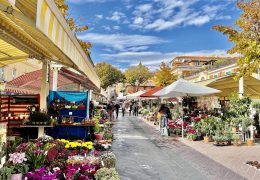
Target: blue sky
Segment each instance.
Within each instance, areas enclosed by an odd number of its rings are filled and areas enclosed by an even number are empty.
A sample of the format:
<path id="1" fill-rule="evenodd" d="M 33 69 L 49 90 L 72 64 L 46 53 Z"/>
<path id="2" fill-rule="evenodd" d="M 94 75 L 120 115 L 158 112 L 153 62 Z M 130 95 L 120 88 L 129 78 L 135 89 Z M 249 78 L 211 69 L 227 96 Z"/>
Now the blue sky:
<path id="1" fill-rule="evenodd" d="M 223 25 L 233 25 L 233 22 L 239 17 L 240 13 L 236 7 L 236 0 L 65 0 L 70 6 L 70 14 L 76 19 L 79 24 L 85 24 L 89 26 L 89 30 L 83 33 L 79 33 L 78 37 L 84 40 L 90 41 L 93 45 L 91 52 L 91 57 L 95 63 L 104 61 L 110 63 L 123 70 L 130 66 L 138 64 L 140 61 L 152 70 L 156 69 L 162 61 L 168 62 L 178 55 L 226 55 L 226 51 L 233 45 L 227 41 L 227 37 L 216 31 L 212 30 L 212 26 L 220 24 Z"/>

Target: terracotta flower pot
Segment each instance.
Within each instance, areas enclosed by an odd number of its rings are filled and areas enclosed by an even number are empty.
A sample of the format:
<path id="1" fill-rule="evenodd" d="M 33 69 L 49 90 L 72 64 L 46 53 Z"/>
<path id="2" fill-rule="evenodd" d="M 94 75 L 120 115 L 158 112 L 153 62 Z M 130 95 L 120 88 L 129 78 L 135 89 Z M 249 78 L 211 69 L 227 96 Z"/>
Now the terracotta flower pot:
<path id="1" fill-rule="evenodd" d="M 103 136 L 104 135 L 100 133 L 96 133 L 95 135 L 95 139 L 99 141 L 100 140 L 102 140 Z"/>
<path id="2" fill-rule="evenodd" d="M 231 129 L 232 133 L 236 133 L 237 132 L 237 128 L 236 127 L 232 127 Z"/>
<path id="3" fill-rule="evenodd" d="M 204 136 L 204 142 L 207 143 L 209 142 L 209 137 L 208 136 Z"/>
<path id="4" fill-rule="evenodd" d="M 254 142 L 255 141 L 251 139 L 247 139 L 247 145 L 249 146 L 253 146 Z"/>
<path id="5" fill-rule="evenodd" d="M 22 180 L 22 173 L 18 173 L 20 174 L 12 174 L 10 178 L 10 180 Z"/>

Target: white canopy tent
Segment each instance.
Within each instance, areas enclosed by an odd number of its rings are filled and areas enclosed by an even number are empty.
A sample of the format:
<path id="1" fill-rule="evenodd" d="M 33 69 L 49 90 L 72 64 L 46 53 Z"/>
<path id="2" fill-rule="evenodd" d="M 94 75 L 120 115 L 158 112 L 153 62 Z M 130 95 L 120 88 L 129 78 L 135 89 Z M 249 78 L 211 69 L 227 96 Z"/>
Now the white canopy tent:
<path id="1" fill-rule="evenodd" d="M 220 93 L 221 91 L 198 84 L 191 82 L 188 81 L 183 79 L 179 79 L 170 85 L 153 94 L 154 96 L 165 97 L 178 97 L 193 96 L 191 97 L 198 96 L 209 95 L 211 94 Z M 182 139 L 184 134 L 183 119 L 182 117 L 182 119 Z"/>
<path id="2" fill-rule="evenodd" d="M 126 99 L 139 99 L 140 98 L 140 94 L 141 95 L 147 91 L 139 91 L 137 92 L 132 94 L 126 95 Z"/>

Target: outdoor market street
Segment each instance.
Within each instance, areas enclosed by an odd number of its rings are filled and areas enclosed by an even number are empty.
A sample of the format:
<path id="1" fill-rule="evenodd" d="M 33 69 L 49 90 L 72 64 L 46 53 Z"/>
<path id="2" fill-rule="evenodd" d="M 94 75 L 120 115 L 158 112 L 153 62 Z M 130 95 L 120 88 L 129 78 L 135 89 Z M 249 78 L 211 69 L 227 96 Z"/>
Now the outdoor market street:
<path id="1" fill-rule="evenodd" d="M 168 138 L 160 136 L 158 131 L 142 121 L 135 117 L 131 117 L 127 116 L 123 118 L 119 115 L 119 119 L 115 121 L 114 130 L 113 152 L 117 155 L 117 169 L 122 180 L 140 180 L 138 179 L 146 180 L 155 179 L 159 180 L 180 179 L 196 179 L 200 180 L 205 179 L 221 179 L 238 180 L 243 178 L 230 170 L 203 155 L 182 143 L 175 140 L 171 137 Z"/>

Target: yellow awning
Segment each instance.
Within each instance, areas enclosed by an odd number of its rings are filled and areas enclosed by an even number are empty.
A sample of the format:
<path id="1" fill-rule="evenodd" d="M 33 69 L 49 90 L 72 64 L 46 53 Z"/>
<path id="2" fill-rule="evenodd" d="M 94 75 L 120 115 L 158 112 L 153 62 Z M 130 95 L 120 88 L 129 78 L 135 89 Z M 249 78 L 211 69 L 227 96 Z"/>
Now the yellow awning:
<path id="1" fill-rule="evenodd" d="M 100 88 L 100 81 L 95 71 L 93 62 L 90 57 L 84 53 L 76 38 L 70 29 L 68 25 L 56 6 L 53 0 L 16 0 L 14 9 L 10 8 L 11 6 L 7 0 L 0 0 L 0 37 L 4 42 L 8 42 L 10 45 L 23 52 L 15 57 L 25 57 L 25 55 L 41 60 L 50 60 L 74 69 L 86 76 L 98 88 Z M 16 61 L 9 57 L 9 63 Z M 24 59 L 15 59 L 19 61 Z M 4 47 L 5 46 L 1 46 L 0 50 Z"/>
<path id="2" fill-rule="evenodd" d="M 234 80 L 234 76 L 227 76 L 229 77 L 225 77 L 217 79 L 207 84 L 208 88 L 209 87 L 215 88 L 222 91 L 221 93 L 215 95 L 222 97 L 226 97 L 230 96 L 230 94 L 235 92 L 237 93 L 239 89 L 239 82 Z M 254 98 L 259 98 L 260 96 L 260 80 L 251 76 L 249 77 L 244 78 L 244 95 L 247 96 Z"/>

